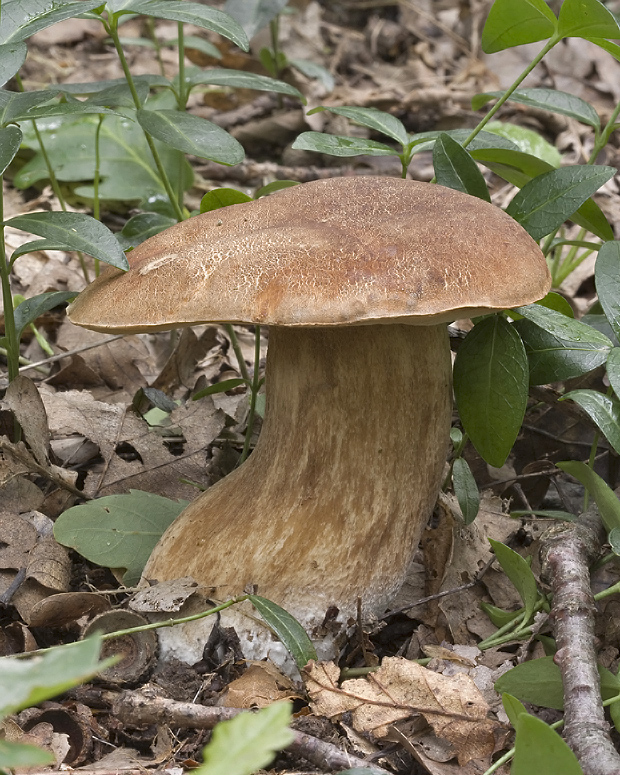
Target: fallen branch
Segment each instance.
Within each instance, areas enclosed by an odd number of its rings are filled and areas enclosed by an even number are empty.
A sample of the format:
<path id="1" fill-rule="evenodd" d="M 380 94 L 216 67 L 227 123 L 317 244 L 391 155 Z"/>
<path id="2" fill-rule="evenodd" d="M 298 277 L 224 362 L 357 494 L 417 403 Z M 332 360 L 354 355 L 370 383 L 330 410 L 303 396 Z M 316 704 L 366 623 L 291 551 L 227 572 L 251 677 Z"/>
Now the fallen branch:
<path id="1" fill-rule="evenodd" d="M 123 692 L 115 702 L 113 712 L 122 721 L 127 724 L 164 724 L 178 728 L 211 729 L 219 722 L 231 719 L 241 713 L 252 712 L 240 709 L 206 706 L 161 698 L 152 688 L 146 687 L 139 691 Z M 302 732 L 293 729 L 295 738 L 286 750 L 304 758 L 314 765 L 323 769 L 362 768 L 370 769 L 377 775 L 391 775 L 388 771 L 363 759 L 350 754 L 334 745 Z"/>
<path id="2" fill-rule="evenodd" d="M 597 507 L 591 507 L 573 523 L 564 523 L 551 529 L 542 539 L 541 555 L 544 575 L 550 584 L 553 592 L 551 619 L 558 649 L 554 658 L 561 671 L 564 689 L 564 726 L 566 740 L 576 754 L 585 775 L 620 775 L 620 757 L 611 740 L 603 709 L 595 647 L 594 620 L 595 605 L 590 583 L 589 567 L 598 557 L 605 537 Z"/>

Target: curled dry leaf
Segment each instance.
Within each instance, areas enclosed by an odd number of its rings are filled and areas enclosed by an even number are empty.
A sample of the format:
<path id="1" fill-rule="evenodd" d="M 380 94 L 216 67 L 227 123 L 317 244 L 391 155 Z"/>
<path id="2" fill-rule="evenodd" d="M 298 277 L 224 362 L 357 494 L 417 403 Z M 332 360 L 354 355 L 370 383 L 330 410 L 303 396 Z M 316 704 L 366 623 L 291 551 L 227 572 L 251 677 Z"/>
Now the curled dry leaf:
<path id="1" fill-rule="evenodd" d="M 266 707 L 279 700 L 299 699 L 300 695 L 291 679 L 285 675 L 272 664 L 268 662 L 251 662 L 243 674 L 228 685 L 225 691 L 218 701 L 219 706 L 241 708 Z"/>
<path id="2" fill-rule="evenodd" d="M 495 749 L 495 733 L 502 725 L 486 717 L 489 707 L 471 678 L 462 674 L 449 677 L 438 674 L 406 659 L 394 657 L 385 659 L 381 668 L 364 679 L 351 679 L 338 686 L 339 669 L 332 663 L 320 664 L 311 663 L 304 676 L 314 712 L 331 718 L 348 711 L 352 712 L 353 726 L 357 731 L 372 734 L 376 739 L 388 736 L 391 725 L 414 716 L 422 716 L 437 736 L 450 742 L 458 753 L 459 766 L 463 766 L 471 760 L 489 757 Z"/>
<path id="3" fill-rule="evenodd" d="M 160 582 L 144 589 L 134 595 L 129 604 L 130 609 L 139 613 L 174 613 L 179 611 L 187 600 L 197 591 L 197 582 L 189 576 L 171 581 Z"/>

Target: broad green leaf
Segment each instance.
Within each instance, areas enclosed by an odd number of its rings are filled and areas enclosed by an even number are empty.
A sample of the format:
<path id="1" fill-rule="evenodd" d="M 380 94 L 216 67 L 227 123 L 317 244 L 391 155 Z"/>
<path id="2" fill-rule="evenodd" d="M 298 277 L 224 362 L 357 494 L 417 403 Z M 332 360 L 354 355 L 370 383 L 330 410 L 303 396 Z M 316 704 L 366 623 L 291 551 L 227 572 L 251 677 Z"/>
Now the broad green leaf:
<path id="1" fill-rule="evenodd" d="M 115 236 L 104 224 L 85 214 L 69 212 L 54 211 L 50 212 L 37 212 L 11 218 L 6 224 L 18 229 L 35 234 L 51 241 L 56 245 L 63 245 L 65 250 L 77 250 L 124 270 L 129 269 L 126 257 Z"/>
<path id="2" fill-rule="evenodd" d="M 561 168 L 544 173 L 524 185 L 510 203 L 506 211 L 526 229 L 534 239 L 540 239 L 561 226 L 587 199 L 616 174 L 616 170 L 612 167 L 589 165 L 580 165 Z"/>
<path id="3" fill-rule="evenodd" d="M 32 109 L 22 114 L 16 114 L 13 120 L 22 122 L 29 120 L 54 117 L 71 116 L 87 114 L 109 115 L 113 115 L 117 112 L 103 106 L 85 102 L 76 101 L 68 103 L 55 102 L 50 104 L 32 108 Z"/>
<path id="4" fill-rule="evenodd" d="M 0 129 L 0 175 L 3 175 L 11 162 L 12 162 L 20 147 L 22 139 L 22 133 L 18 126 L 11 125 Z"/>
<path id="5" fill-rule="evenodd" d="M 185 50 L 192 49 L 196 50 L 214 59 L 222 60 L 222 54 L 216 46 L 205 38 L 191 35 L 184 35 L 184 42 Z M 162 45 L 177 47 L 179 43 L 178 38 L 163 41 Z"/>
<path id="6" fill-rule="evenodd" d="M 620 241 L 609 241 L 602 245 L 597 256 L 595 267 L 595 283 L 600 303 L 616 337 L 620 337 Z"/>
<path id="7" fill-rule="evenodd" d="M 241 713 L 234 719 L 220 723 L 215 727 L 209 744 L 203 750 L 203 764 L 193 771 L 198 775 L 250 775 L 270 764 L 278 752 L 293 743 L 294 734 L 289 727 L 292 716 L 292 705 L 287 702 L 276 702 L 254 713 Z"/>
<path id="8" fill-rule="evenodd" d="M 495 682 L 494 687 L 499 694 L 509 693 L 523 702 L 528 702 L 543 707 L 553 708 L 559 710 L 563 710 L 563 689 L 560 668 L 553 662 L 553 657 L 549 656 L 521 663 L 505 673 Z"/>
<path id="9" fill-rule="evenodd" d="M 470 134 L 470 130 L 464 129 L 442 130 L 417 133 L 410 136 L 408 145 L 412 150 L 414 155 L 422 151 L 432 150 L 434 143 L 441 134 L 446 134 L 462 146 Z M 467 150 L 473 157 L 477 159 L 477 152 L 484 149 L 508 150 L 518 152 L 518 147 L 510 140 L 494 133 L 482 131 L 467 145 Z"/>
<path id="10" fill-rule="evenodd" d="M 610 346 L 603 344 L 585 341 L 570 341 L 553 334 L 529 320 L 519 320 L 514 325 L 524 344 L 528 359 L 530 385 L 541 385 L 561 381 L 586 374 L 606 362 L 610 351 Z"/>
<path id="11" fill-rule="evenodd" d="M 27 46 L 21 41 L 5 44 L 0 45 L 0 86 L 2 86 L 19 71 L 26 58 L 27 52 Z"/>
<path id="12" fill-rule="evenodd" d="M 594 128 L 600 128 L 600 118 L 594 108 L 586 101 L 581 98 L 566 92 L 550 89 L 538 88 L 516 90 L 512 93 L 508 100 L 529 106 L 534 108 L 548 111 L 568 116 Z M 492 99 L 500 99 L 505 92 L 498 91 L 475 95 L 472 101 L 472 108 L 477 111 Z"/>
<path id="13" fill-rule="evenodd" d="M 557 26 L 557 20 L 552 12 L 543 0 L 496 0 L 489 12 L 482 34 L 481 44 L 484 52 L 490 54 L 512 47 L 547 39 L 553 35 Z"/>
<path id="14" fill-rule="evenodd" d="M 26 767 L 33 767 L 39 765 L 43 766 L 55 763 L 55 758 L 50 752 L 37 747 L 33 745 L 24 744 L 0 739 L 0 771 L 5 772 L 10 769 Z"/>
<path id="15" fill-rule="evenodd" d="M 436 177 L 439 184 L 477 197 L 490 202 L 490 195 L 485 181 L 472 156 L 457 142 L 444 132 L 436 141 L 433 150 L 433 163 Z"/>
<path id="16" fill-rule="evenodd" d="M 613 390 L 617 397 L 620 397 L 620 347 L 614 347 L 609 354 L 606 364 L 606 370 L 608 379 Z"/>
<path id="17" fill-rule="evenodd" d="M 108 0 L 107 5 L 113 12 L 127 11 L 157 18 L 185 23 L 211 30 L 227 38 L 245 51 L 249 50 L 249 42 L 246 34 L 241 26 L 228 14 L 214 8 L 186 0 Z"/>
<path id="18" fill-rule="evenodd" d="M 558 34 L 563 37 L 600 38 L 610 38 L 615 39 L 620 38 L 620 28 L 614 15 L 598 0 L 564 0 L 559 12 Z"/>
<path id="19" fill-rule="evenodd" d="M 519 594 L 525 608 L 525 618 L 529 619 L 533 612 L 539 597 L 537 583 L 531 568 L 525 558 L 501 542 L 492 539 L 488 539 L 503 570 Z"/>
<path id="20" fill-rule="evenodd" d="M 0 125 L 5 126 L 16 119 L 17 116 L 22 116 L 32 108 L 44 102 L 50 101 L 54 95 L 48 91 L 41 90 L 29 92 L 11 92 L 4 90 L 0 90 Z"/>
<path id="21" fill-rule="evenodd" d="M 311 660 L 317 659 L 316 651 L 305 630 L 295 618 L 285 610 L 268 599 L 255 595 L 249 595 L 249 599 L 265 621 L 274 632 L 293 657 L 298 668 L 303 668 Z"/>
<path id="22" fill-rule="evenodd" d="M 100 145 L 101 161 L 99 195 L 102 200 L 139 202 L 144 209 L 155 209 L 157 202 L 167 202 L 167 195 L 153 160 L 142 129 L 136 121 L 114 116 L 104 118 L 100 133 Z M 64 182 L 79 182 L 93 180 L 95 165 L 95 135 L 98 123 L 97 116 L 80 116 L 64 119 L 43 119 L 37 122 L 49 157 L 58 179 Z M 35 156 L 21 168 L 14 178 L 14 184 L 21 188 L 27 188 L 37 182 L 48 178 L 48 169 L 38 147 L 38 141 L 27 125 L 22 127 L 25 145 L 35 150 Z M 162 163 L 175 190 L 186 189 L 192 184 L 192 172 L 185 155 L 155 140 Z M 74 189 L 79 196 L 93 198 L 93 186 L 81 184 Z"/>
<path id="23" fill-rule="evenodd" d="M 291 186 L 299 185 L 299 181 L 287 180 L 276 180 L 261 187 L 256 190 L 254 198 L 258 199 L 261 197 L 269 195 L 283 189 L 293 187 Z"/>
<path id="24" fill-rule="evenodd" d="M 105 567 L 127 569 L 122 581 L 129 586 L 138 582 L 143 568 L 155 545 L 165 530 L 188 503 L 181 501 L 175 501 L 150 493 L 131 489 L 130 494 L 107 496 L 69 509 L 60 515 L 54 526 L 54 536 L 59 543 L 74 549 L 87 559 Z"/>
<path id="25" fill-rule="evenodd" d="M 206 396 L 234 389 L 243 385 L 247 385 L 248 384 L 246 380 L 242 378 L 233 378 L 213 384 L 199 391 L 192 396 L 192 400 L 197 400 Z"/>
<path id="26" fill-rule="evenodd" d="M 538 772 L 547 775 L 584 775 L 575 755 L 559 734 L 538 717 L 528 714 L 519 714 L 516 725 L 515 753 L 510 771 L 512 775 L 531 775 Z"/>
<path id="27" fill-rule="evenodd" d="M 230 166 L 240 163 L 244 157 L 243 148 L 239 142 L 223 129 L 215 124 L 195 115 L 175 110 L 159 110 L 155 111 L 142 109 L 137 112 L 138 121 L 144 130 L 165 144 L 180 151 Z"/>
<path id="28" fill-rule="evenodd" d="M 99 106 L 135 108 L 133 95 L 127 83 L 120 83 L 120 84 L 108 87 L 91 94 L 84 104 Z M 150 88 L 148 82 L 144 80 L 136 80 L 134 86 L 140 105 L 143 105 L 148 96 Z"/>
<path id="29" fill-rule="evenodd" d="M 488 131 L 510 139 L 523 152 L 533 156 L 539 158 L 548 163 L 551 167 L 556 168 L 560 166 L 562 157 L 557 148 L 542 137 L 538 132 L 520 125 L 502 121 L 494 121 L 488 123 L 485 128 Z"/>
<path id="30" fill-rule="evenodd" d="M 253 198 L 236 189 L 226 187 L 211 190 L 202 197 L 200 205 L 200 213 L 207 212 L 235 204 L 252 201 Z"/>
<path id="31" fill-rule="evenodd" d="M 612 342 L 602 333 L 583 323 L 546 306 L 537 303 L 515 308 L 513 310 L 523 317 L 539 326 L 550 333 L 567 341 L 578 342 L 586 342 L 612 348 Z"/>
<path id="32" fill-rule="evenodd" d="M 527 713 L 527 711 L 521 702 L 515 697 L 505 692 L 502 696 L 502 704 L 512 726 L 516 728 L 518 717 L 523 713 Z"/>
<path id="33" fill-rule="evenodd" d="M 76 643 L 55 648 L 42 655 L 28 659 L 0 658 L 0 715 L 8 715 L 51 698 L 89 679 L 110 664 L 114 660 L 99 661 L 101 638 L 96 635 Z"/>
<path id="34" fill-rule="evenodd" d="M 587 40 L 598 46 L 612 55 L 615 59 L 620 61 L 620 45 L 619 45 L 608 40 L 602 38 L 592 37 L 583 37 Z"/>
<path id="35" fill-rule="evenodd" d="M 475 519 L 478 513 L 480 504 L 480 497 L 477 485 L 468 463 L 464 458 L 460 457 L 454 461 L 452 475 L 454 491 L 466 525 L 471 524 Z"/>
<path id="36" fill-rule="evenodd" d="M 479 453 L 490 464 L 499 468 L 503 465 L 515 441 L 523 420 L 528 394 L 528 372 L 527 357 L 519 335 L 505 319 L 497 314 L 486 318 L 476 325 L 460 346 L 454 366 L 454 388 L 459 414 L 465 430 Z"/>
<path id="37" fill-rule="evenodd" d="M 481 609 L 489 618 L 492 623 L 498 628 L 500 628 L 515 620 L 517 617 L 522 616 L 525 609 L 521 608 L 515 611 L 507 611 L 497 607 L 482 600 L 479 604 Z"/>
<path id="38" fill-rule="evenodd" d="M 320 106 L 308 111 L 308 116 L 317 112 L 326 111 L 343 116 L 361 125 L 374 130 L 394 140 L 404 146 L 408 143 L 409 139 L 405 127 L 399 119 L 392 115 L 383 111 L 373 108 L 345 107 L 330 107 Z"/>
<path id="39" fill-rule="evenodd" d="M 579 461 L 566 461 L 557 463 L 557 467 L 577 479 L 588 491 L 594 499 L 599 510 L 604 526 L 608 532 L 620 528 L 620 501 L 606 482 L 588 466 Z"/>
<path id="40" fill-rule="evenodd" d="M 361 155 L 380 156 L 397 156 L 398 152 L 389 146 L 379 142 L 362 138 L 331 135 L 318 132 L 309 131 L 301 133 L 292 144 L 292 149 L 306 150 L 341 157 L 349 157 Z"/>
<path id="41" fill-rule="evenodd" d="M 616 730 L 616 731 L 620 731 L 620 702 L 615 702 L 608 706 L 609 713 L 612 721 Z"/>
<path id="42" fill-rule="evenodd" d="M 533 179 L 553 169 L 548 163 L 531 155 L 514 150 L 505 152 L 497 149 L 488 149 L 474 150 L 470 149 L 475 160 L 479 160 L 499 176 L 516 186 L 522 187 Z M 600 208 L 593 200 L 589 199 L 569 216 L 574 222 L 592 232 L 602 239 L 609 240 L 615 237 L 612 229 Z"/>
<path id="43" fill-rule="evenodd" d="M 123 227 L 120 233 L 116 235 L 122 248 L 126 250 L 130 247 L 135 247 L 142 242 L 176 223 L 176 219 L 152 212 L 150 213 L 139 213 L 128 220 Z"/>
<path id="44" fill-rule="evenodd" d="M 287 4 L 288 0 L 226 0 L 223 10 L 235 19 L 242 26 L 248 37 L 250 39 L 259 31 L 265 27 L 284 9 Z"/>
<path id="45" fill-rule="evenodd" d="M 11 42 L 22 41 L 34 34 L 61 21 L 78 16 L 94 9 L 101 5 L 101 0 L 46 0 L 2 0 L 2 7 L 0 21 L 0 43 L 5 44 Z"/>
<path id="46" fill-rule="evenodd" d="M 571 391 L 558 400 L 570 399 L 579 405 L 586 413 L 599 429 L 617 453 L 620 454 L 620 400 L 615 397 L 609 397 L 595 390 L 580 389 Z"/>
<path id="47" fill-rule="evenodd" d="M 125 78 L 118 78 L 96 81 L 72 83 L 64 83 L 60 85 L 54 85 L 50 90 L 67 94 L 78 95 L 90 95 L 103 92 L 114 89 L 119 86 L 122 89 L 127 88 L 127 82 Z M 152 87 L 171 87 L 171 82 L 163 76 L 153 74 L 133 75 L 134 83 L 141 93 L 144 83 L 149 89 Z"/>
<path id="48" fill-rule="evenodd" d="M 221 68 L 217 69 L 200 70 L 188 77 L 188 83 L 193 86 L 199 84 L 214 85 L 237 88 L 241 88 L 285 94 L 298 98 L 305 104 L 307 98 L 296 88 L 278 79 L 252 73 L 246 73 L 241 71 Z"/>
<path id="49" fill-rule="evenodd" d="M 570 304 L 565 297 L 558 293 L 551 290 L 544 298 L 537 302 L 537 305 L 542 306 L 555 311 L 566 317 L 574 318 L 574 312 Z"/>
<path id="50" fill-rule="evenodd" d="M 39 294 L 24 300 L 14 309 L 15 323 L 18 339 L 25 327 L 36 320 L 37 317 L 54 308 L 73 299 L 77 293 L 73 291 L 62 291 Z"/>
<path id="51" fill-rule="evenodd" d="M 334 77 L 331 72 L 321 65 L 309 60 L 294 58 L 288 58 L 289 65 L 300 71 L 305 77 L 316 79 L 329 91 L 333 91 L 335 84 Z"/>

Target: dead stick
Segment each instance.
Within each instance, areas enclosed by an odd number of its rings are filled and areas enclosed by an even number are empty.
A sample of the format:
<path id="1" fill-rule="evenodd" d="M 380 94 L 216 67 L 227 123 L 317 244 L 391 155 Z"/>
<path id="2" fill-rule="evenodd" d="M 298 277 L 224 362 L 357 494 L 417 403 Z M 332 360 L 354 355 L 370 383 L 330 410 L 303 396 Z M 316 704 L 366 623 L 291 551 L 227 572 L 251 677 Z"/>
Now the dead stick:
<path id="1" fill-rule="evenodd" d="M 590 584 L 589 567 L 598 556 L 605 537 L 597 507 L 591 507 L 575 522 L 555 526 L 543 536 L 541 554 L 544 575 L 550 583 L 553 593 L 551 620 L 558 649 L 554 658 L 561 671 L 564 690 L 565 735 L 568 743 L 576 754 L 585 775 L 620 775 L 620 758 L 609 736 L 609 727 L 604 716 L 595 648 L 594 621 L 595 605 Z"/>
<path id="2" fill-rule="evenodd" d="M 115 701 L 113 712 L 123 723 L 140 725 L 145 724 L 166 724 L 178 728 L 211 729 L 219 722 L 232 719 L 240 713 L 252 712 L 240 709 L 206 706 L 161 698 L 153 689 L 146 687 L 140 691 L 125 692 Z M 358 767 L 371 770 L 374 775 L 391 775 L 388 771 L 360 758 L 343 751 L 334 745 L 302 732 L 292 730 L 296 737 L 287 749 L 323 769 L 337 769 Z"/>

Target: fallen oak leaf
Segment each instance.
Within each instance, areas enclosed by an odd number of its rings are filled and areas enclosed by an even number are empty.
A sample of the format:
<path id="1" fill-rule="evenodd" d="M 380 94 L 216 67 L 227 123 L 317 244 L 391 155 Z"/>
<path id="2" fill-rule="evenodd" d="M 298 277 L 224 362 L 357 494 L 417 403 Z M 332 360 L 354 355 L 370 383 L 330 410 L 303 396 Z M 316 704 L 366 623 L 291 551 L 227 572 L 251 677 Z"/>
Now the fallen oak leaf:
<path id="1" fill-rule="evenodd" d="M 485 758 L 495 750 L 495 733 L 502 724 L 487 718 L 489 707 L 472 679 L 464 674 L 448 677 L 427 669 L 414 662 L 398 657 L 384 659 L 381 668 L 364 679 L 352 679 L 344 682 L 340 688 L 337 684 L 337 667 L 331 664 L 312 664 L 303 672 L 314 713 L 332 718 L 345 712 L 351 712 L 354 730 L 381 738 L 387 737 L 393 724 L 417 715 L 423 717 L 437 736 L 449 741 L 457 752 L 459 765 L 463 766 L 472 759 Z"/>

